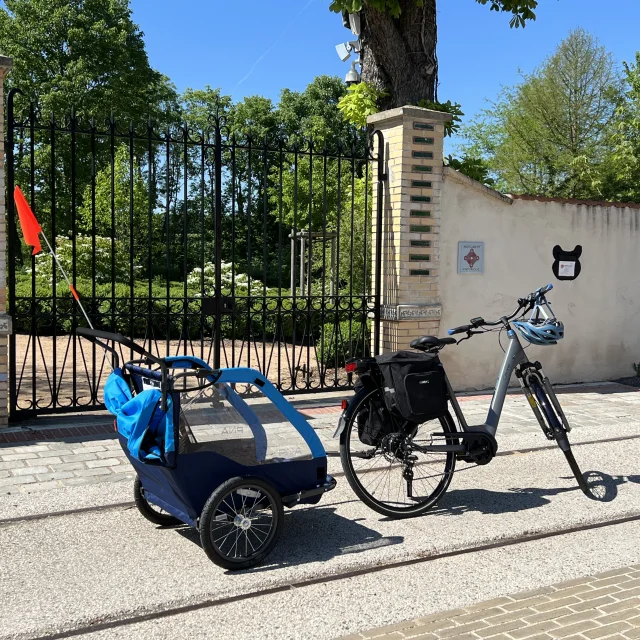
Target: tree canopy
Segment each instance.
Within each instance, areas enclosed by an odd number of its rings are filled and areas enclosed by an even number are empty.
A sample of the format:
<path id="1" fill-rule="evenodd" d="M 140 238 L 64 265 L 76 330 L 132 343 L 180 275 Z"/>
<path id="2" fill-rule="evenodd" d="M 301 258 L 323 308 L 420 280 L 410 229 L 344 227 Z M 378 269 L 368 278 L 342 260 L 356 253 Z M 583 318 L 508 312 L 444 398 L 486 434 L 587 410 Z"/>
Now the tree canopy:
<path id="1" fill-rule="evenodd" d="M 105 120 L 114 112 L 121 119 L 138 121 L 160 115 L 175 99 L 175 91 L 167 78 L 150 67 L 145 48 L 143 34 L 132 20 L 127 0 L 6 0 L 0 10 L 0 50 L 15 60 L 8 87 L 19 87 L 29 99 L 36 100 L 45 114 L 66 115 L 72 104 L 78 114 Z"/>
<path id="2" fill-rule="evenodd" d="M 543 64 L 531 74 L 523 76 L 520 84 L 504 89 L 496 101 L 464 130 L 469 143 L 465 149 L 469 154 L 486 158 L 490 169 L 497 175 L 499 187 L 505 191 L 519 193 L 523 192 L 549 196 L 580 197 L 603 196 L 598 181 L 594 179 L 610 153 L 612 129 L 620 101 L 621 83 L 619 72 L 611 54 L 592 35 L 581 29 L 572 32 Z"/>

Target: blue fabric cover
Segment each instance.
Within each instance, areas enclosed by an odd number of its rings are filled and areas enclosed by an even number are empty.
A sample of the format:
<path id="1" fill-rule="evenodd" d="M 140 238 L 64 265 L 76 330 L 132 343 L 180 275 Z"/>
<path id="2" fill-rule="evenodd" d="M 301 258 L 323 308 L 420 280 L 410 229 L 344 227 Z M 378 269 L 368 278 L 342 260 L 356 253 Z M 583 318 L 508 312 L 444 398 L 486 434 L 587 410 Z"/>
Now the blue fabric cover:
<path id="1" fill-rule="evenodd" d="M 116 418 L 118 431 L 127 441 L 127 447 L 131 456 L 135 459 L 146 463 L 172 467 L 175 461 L 175 442 L 172 400 L 170 395 L 167 399 L 167 412 L 162 411 L 160 407 L 161 393 L 160 389 L 146 389 L 133 397 L 121 371 L 118 367 L 105 382 L 104 401 L 107 408 Z"/>

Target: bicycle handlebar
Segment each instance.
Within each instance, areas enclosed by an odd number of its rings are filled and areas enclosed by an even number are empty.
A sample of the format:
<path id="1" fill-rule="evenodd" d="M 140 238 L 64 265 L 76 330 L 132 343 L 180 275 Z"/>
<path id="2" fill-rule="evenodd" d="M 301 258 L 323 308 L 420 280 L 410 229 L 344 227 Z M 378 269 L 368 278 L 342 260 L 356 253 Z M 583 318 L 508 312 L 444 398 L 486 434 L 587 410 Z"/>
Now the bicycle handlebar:
<path id="1" fill-rule="evenodd" d="M 503 317 L 496 321 L 491 322 L 487 322 L 482 318 L 478 318 L 472 319 L 468 325 L 464 325 L 448 330 L 448 335 L 453 335 L 461 333 L 468 333 L 475 329 L 482 327 L 491 327 L 500 325 L 513 319 L 522 310 L 532 306 L 537 301 L 553 288 L 551 283 L 538 289 L 534 292 L 530 294 L 525 298 L 518 299 L 518 308 L 511 314 Z"/>

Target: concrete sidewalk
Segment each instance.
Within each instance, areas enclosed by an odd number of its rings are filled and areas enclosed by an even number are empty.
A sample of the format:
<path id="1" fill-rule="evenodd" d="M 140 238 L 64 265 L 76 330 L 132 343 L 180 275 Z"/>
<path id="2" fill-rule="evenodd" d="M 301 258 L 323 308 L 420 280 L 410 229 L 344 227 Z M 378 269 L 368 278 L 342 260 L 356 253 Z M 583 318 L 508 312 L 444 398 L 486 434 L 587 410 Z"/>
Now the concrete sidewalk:
<path id="1" fill-rule="evenodd" d="M 286 512 L 282 536 L 266 563 L 252 570 L 229 575 L 211 563 L 200 547 L 197 532 L 187 527 L 160 529 L 142 518 L 131 502 L 132 471 L 112 435 L 40 440 L 0 447 L 5 476 L 0 499 L 0 546 L 3 550 L 0 590 L 0 639 L 36 640 L 60 633 L 95 640 L 167 640 L 194 635 L 233 640 L 327 640 L 345 635 L 388 634 L 395 640 L 405 637 L 387 626 L 401 624 L 407 629 L 443 619 L 454 623 L 421 634 L 430 640 L 444 640 L 448 631 L 461 637 L 484 638 L 482 632 L 507 622 L 523 621 L 528 631 L 554 618 L 530 620 L 552 601 L 564 616 L 582 615 L 590 608 L 599 609 L 598 625 L 620 612 L 603 608 L 623 600 L 635 602 L 640 562 L 640 480 L 636 451 L 640 434 L 640 392 L 613 384 L 564 389 L 560 399 L 575 429 L 570 436 L 582 471 L 598 471 L 607 487 L 607 501 L 588 500 L 580 491 L 559 449 L 547 441 L 521 395 L 508 396 L 498 435 L 501 456 L 485 467 L 459 465 L 449 491 L 425 517 L 392 521 L 368 509 L 352 492 L 335 457 L 329 458 L 329 472 L 338 476 L 338 486 L 313 507 L 300 506 Z M 308 417 L 328 449 L 335 451 L 338 444 L 331 438 L 339 410 L 334 404 L 328 412 L 316 406 Z M 595 606 L 580 611 L 577 607 L 589 598 L 576 592 L 554 600 L 559 583 L 591 577 L 586 583 Z M 466 397 L 462 406 L 472 425 L 485 419 L 489 398 Z M 492 638 L 553 637 L 552 631 L 573 625 L 564 624 L 529 636 L 516 636 L 516 628 L 496 632 Z M 597 575 L 624 568 L 625 587 L 602 583 L 610 578 Z M 463 616 L 477 613 L 481 609 L 480 628 L 463 631 Z M 51 480 L 33 470 L 46 465 L 47 473 L 69 473 L 73 476 Z M 519 539 L 555 532 L 561 534 L 529 541 Z M 512 546 L 490 545 L 516 539 Z M 582 640 L 595 640 L 585 628 Z M 65 464 L 81 468 L 55 471 Z M 99 629 L 94 627 L 113 622 L 114 627 Z"/>
<path id="2" fill-rule="evenodd" d="M 558 638 L 580 638 L 586 640 L 596 640 L 608 638 L 640 639 L 640 565 L 633 565 L 529 591 L 501 597 L 463 608 L 446 611 L 385 627 L 343 637 L 343 640 L 401 640 L 405 639 L 424 640 L 507 640 L 550 640 Z"/>
<path id="3" fill-rule="evenodd" d="M 90 430 L 92 416 L 81 416 L 76 429 L 67 417 L 64 428 L 48 427 L 40 428 L 33 426 L 11 429 L 4 435 L 0 431 L 0 495 L 19 492 L 27 493 L 64 487 L 130 479 L 134 474 L 113 432 L 113 417 L 100 414 L 93 418 L 101 430 L 97 433 Z M 572 442 L 587 427 L 604 427 L 601 438 L 629 433 L 624 428 L 631 424 L 640 425 L 640 390 L 613 383 L 565 387 L 558 389 L 562 405 L 572 427 Z M 508 446 L 510 438 L 521 434 L 532 434 L 541 445 L 548 444 L 524 397 L 519 392 L 507 395 L 497 436 L 501 450 Z M 338 454 L 338 442 L 332 438 L 341 411 L 337 396 L 296 402 L 299 410 L 309 420 L 329 453 Z M 461 406 L 469 424 L 481 424 L 486 418 L 490 395 L 469 395 L 460 397 Z M 278 433 L 279 446 L 287 448 L 286 438 Z M 22 433 L 12 441 L 9 435 Z M 51 424 L 53 419 L 48 417 L 44 422 Z"/>

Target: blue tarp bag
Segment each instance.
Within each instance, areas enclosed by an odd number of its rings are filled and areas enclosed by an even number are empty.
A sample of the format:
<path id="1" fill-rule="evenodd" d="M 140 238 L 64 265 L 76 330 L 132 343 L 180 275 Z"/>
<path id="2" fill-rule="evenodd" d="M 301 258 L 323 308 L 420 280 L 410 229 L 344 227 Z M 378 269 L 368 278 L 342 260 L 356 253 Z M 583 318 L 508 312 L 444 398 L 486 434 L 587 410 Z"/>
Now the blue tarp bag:
<path id="1" fill-rule="evenodd" d="M 144 463 L 172 467 L 175 463 L 175 443 L 173 409 L 173 402 L 171 396 L 167 397 L 166 411 L 161 410 L 161 390 L 154 388 L 146 389 L 134 396 L 125 380 L 121 369 L 117 368 L 110 375 L 105 384 L 104 393 L 104 402 L 110 413 L 116 417 L 118 431 L 127 441 L 127 447 L 132 457 Z"/>

